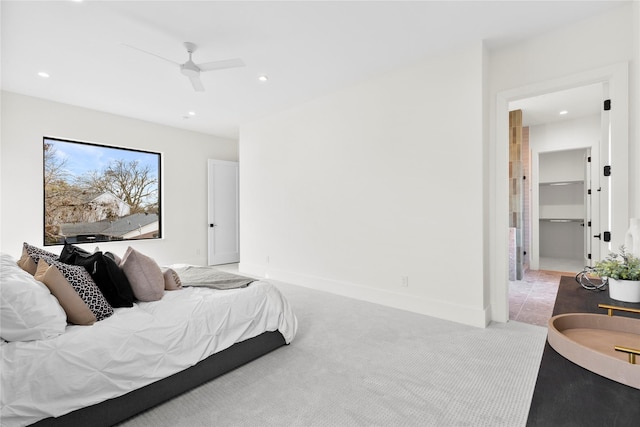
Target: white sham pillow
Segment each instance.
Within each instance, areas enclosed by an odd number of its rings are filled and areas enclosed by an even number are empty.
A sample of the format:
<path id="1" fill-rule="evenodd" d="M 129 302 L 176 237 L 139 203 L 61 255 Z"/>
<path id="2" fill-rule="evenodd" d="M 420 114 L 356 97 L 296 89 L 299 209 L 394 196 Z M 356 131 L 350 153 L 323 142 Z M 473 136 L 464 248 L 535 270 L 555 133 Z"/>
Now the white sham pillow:
<path id="1" fill-rule="evenodd" d="M 21 268 L 12 256 L 5 254 L 0 254 L 0 337 L 7 341 L 28 341 L 46 339 L 56 337 L 64 332 L 67 324 L 66 315 L 56 298 L 52 295 L 47 287 Z"/>

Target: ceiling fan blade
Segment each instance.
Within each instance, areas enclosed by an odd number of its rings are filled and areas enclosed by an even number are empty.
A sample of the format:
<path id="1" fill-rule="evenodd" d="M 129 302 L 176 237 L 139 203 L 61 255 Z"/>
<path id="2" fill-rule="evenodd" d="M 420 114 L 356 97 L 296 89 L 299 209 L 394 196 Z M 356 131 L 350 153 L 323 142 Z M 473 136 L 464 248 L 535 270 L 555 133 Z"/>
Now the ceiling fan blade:
<path id="1" fill-rule="evenodd" d="M 198 75 L 189 77 L 190 80 L 194 89 L 195 90 L 199 92 L 203 92 L 205 89 Z"/>
<path id="2" fill-rule="evenodd" d="M 139 48 L 128 44 L 123 43 L 124 46 L 134 49 L 146 54 L 157 57 L 158 58 L 169 62 L 175 65 L 180 65 L 180 64 L 172 60 L 168 59 L 156 54 Z"/>
<path id="3" fill-rule="evenodd" d="M 239 58 L 233 58 L 235 59 L 230 59 L 210 62 L 201 64 L 197 64 L 197 67 L 202 71 L 210 71 L 224 69 L 240 67 L 246 66 L 243 60 Z"/>

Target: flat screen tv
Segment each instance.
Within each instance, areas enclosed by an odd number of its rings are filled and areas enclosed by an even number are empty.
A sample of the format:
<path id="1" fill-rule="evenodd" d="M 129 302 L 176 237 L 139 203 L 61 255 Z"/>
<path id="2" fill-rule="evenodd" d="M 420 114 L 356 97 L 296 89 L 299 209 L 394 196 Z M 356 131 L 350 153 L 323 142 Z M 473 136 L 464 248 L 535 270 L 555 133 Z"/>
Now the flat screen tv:
<path id="1" fill-rule="evenodd" d="M 87 243 L 143 239 L 162 239 L 161 202 L 161 153 L 47 137 L 43 137 L 44 227 L 44 245 L 58 245 L 66 243 Z"/>

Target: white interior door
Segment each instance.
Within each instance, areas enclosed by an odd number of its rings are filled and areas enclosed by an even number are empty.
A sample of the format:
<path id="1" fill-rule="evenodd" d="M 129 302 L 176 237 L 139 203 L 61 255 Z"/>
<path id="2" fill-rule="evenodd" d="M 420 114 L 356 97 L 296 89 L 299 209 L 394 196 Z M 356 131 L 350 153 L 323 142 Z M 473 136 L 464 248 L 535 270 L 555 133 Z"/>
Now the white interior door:
<path id="1" fill-rule="evenodd" d="M 239 207 L 238 162 L 216 160 L 208 160 L 208 265 L 216 265 L 239 262 Z"/>

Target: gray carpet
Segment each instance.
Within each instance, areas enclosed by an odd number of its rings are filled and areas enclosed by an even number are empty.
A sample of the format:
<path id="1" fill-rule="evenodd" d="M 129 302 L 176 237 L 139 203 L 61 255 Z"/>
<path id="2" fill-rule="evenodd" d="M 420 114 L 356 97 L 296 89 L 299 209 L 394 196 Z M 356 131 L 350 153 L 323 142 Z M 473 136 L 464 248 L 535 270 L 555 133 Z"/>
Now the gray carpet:
<path id="1" fill-rule="evenodd" d="M 299 332 L 293 343 L 168 402 L 123 423 L 125 427 L 153 426 L 486 426 L 525 426 L 546 335 L 546 328 L 511 321 L 506 324 L 492 324 L 485 330 L 272 281 L 289 299 L 299 321 Z"/>

